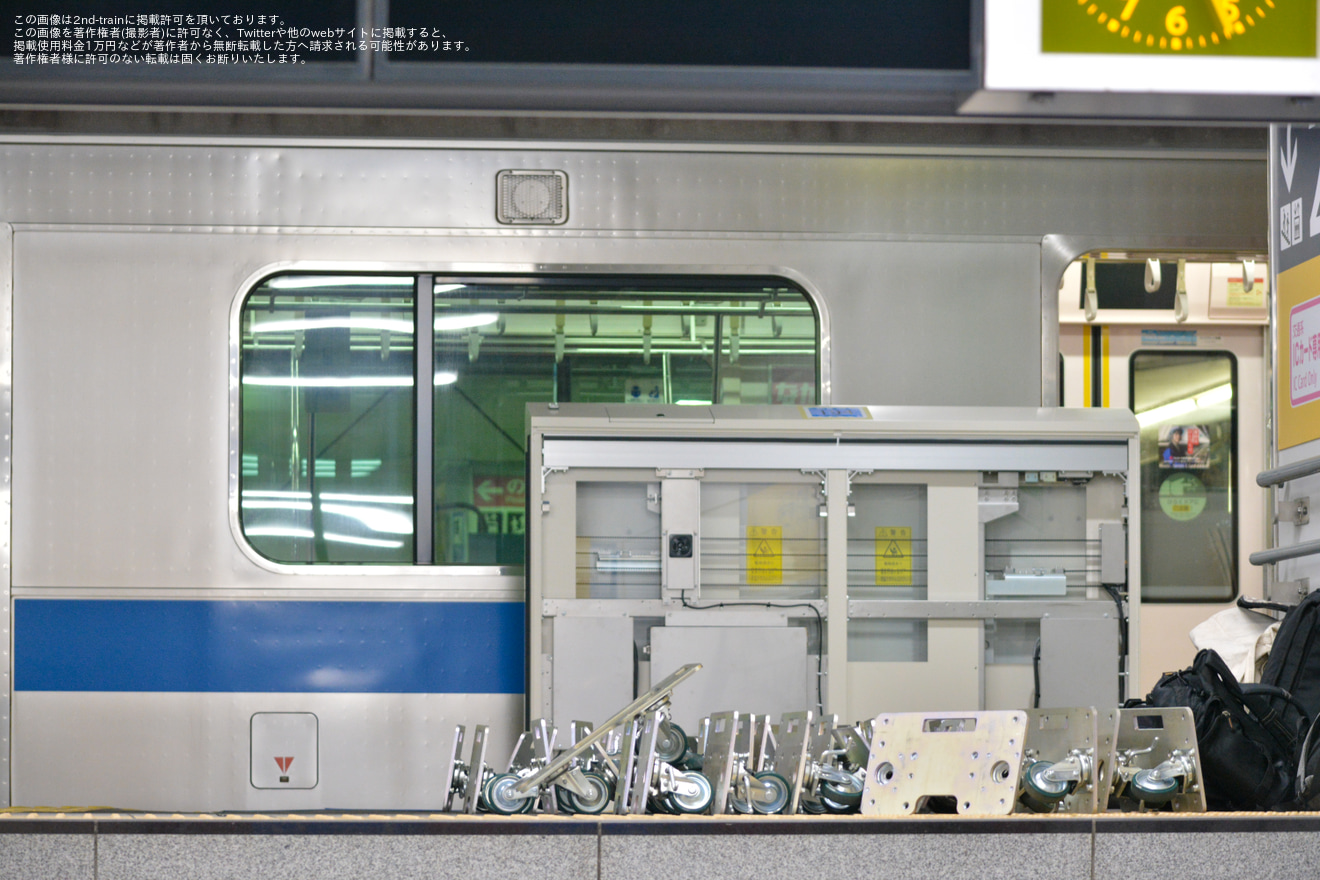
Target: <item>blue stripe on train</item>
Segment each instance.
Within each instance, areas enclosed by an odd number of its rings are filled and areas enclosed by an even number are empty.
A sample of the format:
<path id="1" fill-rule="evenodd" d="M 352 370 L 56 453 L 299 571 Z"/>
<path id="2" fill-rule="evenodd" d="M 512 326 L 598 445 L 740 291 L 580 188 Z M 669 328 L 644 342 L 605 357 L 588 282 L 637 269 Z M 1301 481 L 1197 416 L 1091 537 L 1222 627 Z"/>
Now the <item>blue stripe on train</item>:
<path id="1" fill-rule="evenodd" d="M 524 604 L 505 602 L 235 601 L 18 599 L 15 603 L 14 640 L 15 689 L 21 691 L 463 693 L 522 694 L 525 688 Z"/>

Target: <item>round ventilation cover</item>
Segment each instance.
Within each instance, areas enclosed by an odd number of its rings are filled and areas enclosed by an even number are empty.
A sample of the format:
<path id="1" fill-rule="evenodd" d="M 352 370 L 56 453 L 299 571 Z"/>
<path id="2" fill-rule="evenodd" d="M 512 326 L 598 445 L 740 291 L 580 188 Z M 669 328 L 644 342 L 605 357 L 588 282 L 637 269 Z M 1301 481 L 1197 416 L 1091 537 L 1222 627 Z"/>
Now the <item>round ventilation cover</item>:
<path id="1" fill-rule="evenodd" d="M 521 170 L 501 170 L 497 176 L 497 219 L 502 224 L 561 224 L 567 221 L 567 174 L 561 171 Z"/>

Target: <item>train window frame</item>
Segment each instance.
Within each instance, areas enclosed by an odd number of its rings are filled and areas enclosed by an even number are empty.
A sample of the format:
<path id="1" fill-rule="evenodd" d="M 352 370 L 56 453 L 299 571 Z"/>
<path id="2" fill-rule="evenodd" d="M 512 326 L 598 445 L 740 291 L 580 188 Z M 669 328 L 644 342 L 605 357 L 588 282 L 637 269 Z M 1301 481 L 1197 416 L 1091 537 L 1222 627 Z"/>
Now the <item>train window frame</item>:
<path id="1" fill-rule="evenodd" d="M 1139 574 L 1142 604 L 1220 604 L 1235 601 L 1241 591 L 1240 514 L 1241 502 L 1237 484 L 1241 474 L 1239 455 L 1239 417 L 1237 401 L 1240 393 L 1238 357 L 1232 351 L 1217 348 L 1193 349 L 1141 348 L 1132 352 L 1128 359 L 1128 398 L 1131 409 L 1136 414 L 1137 359 L 1142 356 L 1159 356 L 1169 358 L 1221 358 L 1227 360 L 1231 392 L 1228 424 L 1230 435 L 1228 490 L 1226 503 L 1231 525 L 1227 549 L 1230 555 L 1228 595 L 1208 595 L 1211 588 L 1205 585 L 1176 586 L 1148 584 L 1146 571 L 1147 555 L 1144 551 L 1144 543 L 1147 537 L 1146 487 L 1144 483 L 1144 463 L 1138 471 L 1137 503 L 1142 505 L 1142 535 L 1138 537 L 1143 543 L 1142 570 Z M 1152 595 L 1148 592 L 1151 587 L 1185 591 L 1180 595 Z"/>
<path id="2" fill-rule="evenodd" d="M 436 549 L 429 549 L 431 562 L 284 561 L 261 553 L 246 536 L 242 509 L 244 325 L 247 304 L 252 295 L 273 278 L 284 275 L 412 276 L 414 295 L 422 284 L 437 285 L 459 280 L 519 279 L 536 282 L 603 284 L 628 280 L 660 289 L 664 284 L 678 282 L 705 285 L 704 295 L 733 299 L 746 289 L 734 286 L 756 281 L 790 290 L 808 305 L 814 329 L 814 403 L 829 403 L 830 323 L 821 295 L 804 277 L 782 267 L 740 267 L 740 272 L 712 272 L 710 266 L 663 265 L 561 266 L 554 272 L 529 272 L 526 266 L 509 267 L 507 272 L 493 266 L 482 266 L 479 272 L 468 266 L 384 263 L 341 263 L 294 261 L 269 264 L 249 274 L 237 291 L 231 303 L 229 343 L 229 478 L 228 509 L 231 535 L 243 555 L 262 569 L 283 574 L 515 576 L 524 575 L 524 563 L 467 564 L 439 562 Z M 413 445 L 414 482 L 422 471 L 418 447 Z M 414 443 L 419 412 L 414 406 Z M 414 538 L 420 528 L 414 509 Z M 421 397 L 412 382 L 414 401 Z M 728 347 L 720 349 L 722 357 L 728 357 Z M 414 483 L 414 499 L 421 499 Z M 435 309 L 435 298 L 430 299 L 429 308 Z M 432 341 L 432 368 L 436 355 Z"/>

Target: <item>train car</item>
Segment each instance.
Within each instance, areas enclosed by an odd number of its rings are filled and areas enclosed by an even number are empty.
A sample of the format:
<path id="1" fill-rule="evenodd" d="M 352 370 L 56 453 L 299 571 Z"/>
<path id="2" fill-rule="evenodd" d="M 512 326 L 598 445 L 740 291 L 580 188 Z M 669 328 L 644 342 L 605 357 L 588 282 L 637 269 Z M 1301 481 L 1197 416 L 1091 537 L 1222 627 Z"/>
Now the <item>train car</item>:
<path id="1" fill-rule="evenodd" d="M 0 752 L 0 801 L 165 810 L 432 809 L 445 802 L 439 768 L 453 723 L 492 725 L 492 754 L 506 754 L 526 720 L 526 404 L 836 404 L 1052 407 L 1077 395 L 1073 324 L 1060 331 L 1060 282 L 1076 259 L 1104 252 L 1200 257 L 1231 265 L 1264 253 L 1264 157 L 1197 146 L 1099 148 L 595 142 L 377 141 L 40 136 L 0 141 L 7 503 L 5 694 L 10 742 Z M 1256 535 L 1260 511 L 1242 507 L 1239 534 Z M 1260 382 L 1239 356 L 1238 381 Z M 1245 389 L 1237 421 L 1251 425 Z"/>
<path id="2" fill-rule="evenodd" d="M 1142 674 L 1133 691 L 1146 694 L 1162 673 L 1190 666 L 1196 649 L 1188 634 L 1193 628 L 1241 597 L 1260 600 L 1265 590 L 1260 569 L 1249 558 L 1267 545 L 1267 497 L 1255 476 L 1268 467 L 1269 433 L 1268 336 L 1269 268 L 1264 255 L 1231 262 L 1214 253 L 1136 253 L 1117 251 L 1096 251 L 1073 263 L 1064 275 L 1059 294 L 1062 400 L 1067 406 L 1116 407 L 1133 410 L 1141 426 L 1142 590 Z"/>

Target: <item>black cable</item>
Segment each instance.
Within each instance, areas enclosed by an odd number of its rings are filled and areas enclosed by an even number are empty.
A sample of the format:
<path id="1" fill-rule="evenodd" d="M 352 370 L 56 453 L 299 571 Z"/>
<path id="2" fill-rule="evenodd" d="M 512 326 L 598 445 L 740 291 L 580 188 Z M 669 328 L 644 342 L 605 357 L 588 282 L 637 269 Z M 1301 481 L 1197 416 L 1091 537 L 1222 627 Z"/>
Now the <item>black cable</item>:
<path id="1" fill-rule="evenodd" d="M 326 453 L 342 439 L 393 393 L 399 390 L 398 388 L 390 388 L 383 392 L 349 424 L 319 450 L 312 448 L 311 453 L 311 461 L 309 465 L 309 474 L 314 471 L 315 461 Z M 286 491 L 290 489 L 293 479 L 293 475 L 280 487 L 280 491 Z"/>
<path id="2" fill-rule="evenodd" d="M 451 384 L 448 388 L 460 396 L 484 419 L 500 434 L 521 453 L 525 455 L 526 451 L 521 443 L 506 431 L 474 400 L 455 384 Z"/>
<path id="3" fill-rule="evenodd" d="M 1119 698 L 1120 704 L 1124 701 L 1126 692 L 1125 677 L 1129 647 L 1128 619 L 1124 607 L 1121 589 L 1118 585 L 1102 584 L 1103 588 L 1115 602 L 1117 609 L 1120 643 Z"/>
<path id="4" fill-rule="evenodd" d="M 319 458 L 331 449 L 390 396 L 400 390 L 396 387 L 387 389 L 383 392 L 350 423 L 319 450 L 315 452 L 315 457 Z"/>
<path id="5" fill-rule="evenodd" d="M 823 655 L 825 648 L 823 625 L 823 617 L 817 607 L 810 602 L 794 603 L 780 603 L 749 601 L 719 602 L 711 605 L 692 605 L 684 594 L 680 599 L 684 607 L 694 610 L 709 610 L 726 607 L 804 608 L 808 608 L 815 614 L 817 623 L 819 646 L 817 657 L 817 674 L 816 683 L 818 712 L 823 715 L 823 693 L 821 681 L 823 674 Z"/>
<path id="6" fill-rule="evenodd" d="M 1036 638 L 1033 656 L 1033 676 L 1034 680 L 1033 703 L 1033 708 L 1039 708 L 1041 696 L 1040 672 L 1041 654 L 1041 638 Z"/>

